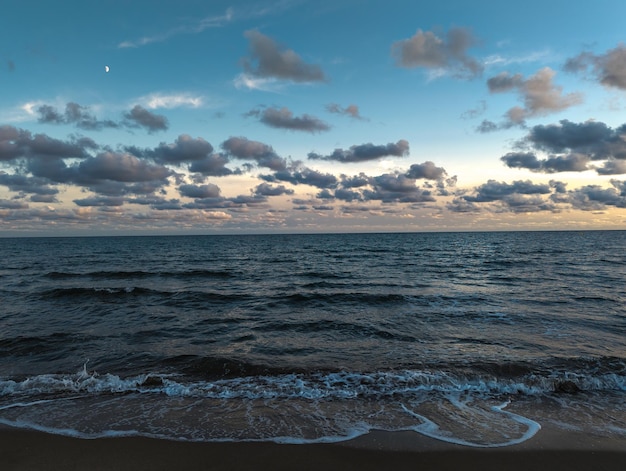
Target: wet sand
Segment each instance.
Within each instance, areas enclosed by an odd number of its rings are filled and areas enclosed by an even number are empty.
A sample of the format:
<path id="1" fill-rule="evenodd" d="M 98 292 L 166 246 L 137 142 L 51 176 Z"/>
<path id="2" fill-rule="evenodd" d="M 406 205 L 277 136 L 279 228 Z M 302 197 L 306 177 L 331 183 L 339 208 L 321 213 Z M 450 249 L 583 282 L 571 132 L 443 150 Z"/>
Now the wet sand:
<path id="1" fill-rule="evenodd" d="M 6 427 L 0 429 L 0 469 L 5 471 L 14 470 L 232 470 L 448 470 L 552 470 L 623 470 L 626 463 L 626 439 L 599 437 L 578 433 L 542 429 L 535 437 L 521 444 L 502 448 L 479 449 L 450 444 L 425 437 L 413 432 L 373 432 L 355 439 L 339 443 L 301 445 L 251 442 L 195 443 L 136 437 L 89 439 L 80 439 Z"/>

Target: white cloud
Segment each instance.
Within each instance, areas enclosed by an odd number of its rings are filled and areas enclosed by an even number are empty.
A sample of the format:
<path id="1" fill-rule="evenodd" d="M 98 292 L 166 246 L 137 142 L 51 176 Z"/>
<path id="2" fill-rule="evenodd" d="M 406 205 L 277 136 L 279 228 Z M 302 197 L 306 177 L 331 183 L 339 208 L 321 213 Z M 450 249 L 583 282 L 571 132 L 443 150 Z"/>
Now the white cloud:
<path id="1" fill-rule="evenodd" d="M 283 87 L 275 78 L 266 78 L 256 77 L 246 73 L 242 73 L 237 75 L 233 81 L 233 85 L 238 89 L 244 89 L 257 90 L 271 92 L 277 92 Z"/>
<path id="2" fill-rule="evenodd" d="M 229 22 L 233 19 L 233 11 L 230 7 L 223 15 L 206 17 L 187 24 L 181 25 L 159 33 L 149 36 L 145 36 L 135 40 L 129 40 L 119 43 L 117 47 L 121 49 L 126 48 L 135 48 L 157 42 L 162 42 L 174 36 L 182 34 L 194 34 L 199 33 L 209 28 L 220 27 Z"/>
<path id="3" fill-rule="evenodd" d="M 164 108 L 168 109 L 182 107 L 198 108 L 205 105 L 205 97 L 198 95 L 194 95 L 190 93 L 181 93 L 165 94 L 157 92 L 152 94 L 141 97 L 136 100 L 149 109 L 153 109 Z"/>

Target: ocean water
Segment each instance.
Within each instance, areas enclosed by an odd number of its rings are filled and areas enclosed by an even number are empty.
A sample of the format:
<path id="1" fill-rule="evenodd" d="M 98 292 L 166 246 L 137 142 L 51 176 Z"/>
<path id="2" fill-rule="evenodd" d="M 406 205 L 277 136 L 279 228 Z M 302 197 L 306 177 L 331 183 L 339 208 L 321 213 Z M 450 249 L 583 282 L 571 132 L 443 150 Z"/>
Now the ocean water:
<path id="1" fill-rule="evenodd" d="M 340 441 L 374 430 L 409 430 L 454 443 L 480 447 L 504 446 L 530 439 L 544 424 L 626 439 L 626 231 L 581 232 L 444 233 L 0 239 L 0 423 L 87 438 L 116 435 L 136 435 L 198 441 L 254 440 L 299 443 Z"/>

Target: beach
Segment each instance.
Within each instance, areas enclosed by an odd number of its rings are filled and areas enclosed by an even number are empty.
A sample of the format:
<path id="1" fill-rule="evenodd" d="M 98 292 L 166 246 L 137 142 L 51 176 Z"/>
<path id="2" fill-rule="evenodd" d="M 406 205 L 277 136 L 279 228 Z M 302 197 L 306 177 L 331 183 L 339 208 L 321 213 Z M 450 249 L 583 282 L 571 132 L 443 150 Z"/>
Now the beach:
<path id="1" fill-rule="evenodd" d="M 372 432 L 353 440 L 330 444 L 279 444 L 270 442 L 188 442 L 137 437 L 82 439 L 6 427 L 0 428 L 0 463 L 6 471 L 47 470 L 250 470 L 268 469 L 277 470 L 375 470 L 384 469 L 403 470 L 407 469 L 468 470 L 527 470 L 531 469 L 562 470 L 622 470 L 626 459 L 626 441 L 620 438 L 603 437 L 551 429 L 543 429 L 532 439 L 520 444 L 507 447 L 478 449 L 456 445 L 428 438 L 412 432 Z"/>

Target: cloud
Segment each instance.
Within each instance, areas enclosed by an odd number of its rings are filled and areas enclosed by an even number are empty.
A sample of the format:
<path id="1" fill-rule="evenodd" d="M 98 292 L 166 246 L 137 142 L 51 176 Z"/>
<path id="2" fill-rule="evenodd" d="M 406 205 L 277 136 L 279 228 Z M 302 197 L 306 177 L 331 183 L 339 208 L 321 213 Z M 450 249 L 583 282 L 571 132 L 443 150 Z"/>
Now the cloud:
<path id="1" fill-rule="evenodd" d="M 179 186 L 179 191 L 182 196 L 193 198 L 216 198 L 220 196 L 220 189 L 217 185 L 213 184 L 202 185 L 200 186 L 188 184 L 184 184 Z"/>
<path id="2" fill-rule="evenodd" d="M 614 129 L 601 122 L 591 121 L 576 123 L 566 120 L 561 120 L 558 124 L 542 125 L 534 126 L 518 145 L 531 148 L 532 152 L 510 152 L 500 158 L 509 168 L 524 168 L 532 171 L 548 173 L 571 171 L 583 171 L 595 168 L 597 173 L 605 175 L 612 174 L 626 173 L 626 124 Z M 605 161 L 604 165 L 600 167 L 589 165 L 593 161 Z M 543 152 L 549 155 L 545 158 L 541 159 L 537 156 L 537 152 Z"/>
<path id="3" fill-rule="evenodd" d="M 307 64 L 292 50 L 281 47 L 271 38 L 255 30 L 249 30 L 243 34 L 250 42 L 250 56 L 242 59 L 242 64 L 247 74 L 253 77 L 262 78 L 272 78 L 301 83 L 322 82 L 327 80 L 321 68 L 317 65 Z"/>
<path id="4" fill-rule="evenodd" d="M 135 105 L 130 111 L 124 115 L 130 124 L 128 126 L 140 126 L 146 128 L 151 133 L 157 131 L 163 131 L 169 129 L 169 124 L 167 118 L 164 116 L 152 113 L 146 109 L 139 105 Z"/>
<path id="5" fill-rule="evenodd" d="M 0 171 L 0 184 L 8 187 L 11 191 L 23 193 L 30 193 L 40 195 L 55 195 L 59 193 L 59 190 L 50 186 L 50 180 L 39 177 L 31 177 L 19 174 L 8 174 L 4 171 Z"/>
<path id="6" fill-rule="evenodd" d="M 314 160 L 336 161 L 344 163 L 350 163 L 374 160 L 389 156 L 403 157 L 409 154 L 409 143 L 405 140 L 400 140 L 396 143 L 389 143 L 385 145 L 375 145 L 371 143 L 351 146 L 348 150 L 340 149 L 335 149 L 333 153 L 325 156 L 312 152 L 308 154 L 308 158 Z"/>
<path id="7" fill-rule="evenodd" d="M 144 36 L 135 40 L 127 40 L 118 44 L 117 48 L 136 48 L 157 42 L 162 42 L 174 36 L 185 34 L 197 34 L 209 28 L 220 27 L 232 20 L 233 16 L 233 10 L 229 8 L 223 15 L 215 16 L 209 16 L 198 20 L 194 20 L 187 23 L 150 36 Z"/>
<path id="8" fill-rule="evenodd" d="M 87 130 L 100 130 L 104 128 L 119 128 L 120 124 L 110 120 L 99 120 L 88 112 L 88 108 L 73 102 L 67 102 L 64 114 L 59 113 L 56 108 L 46 104 L 39 106 L 36 110 L 39 115 L 38 121 L 41 123 L 52 124 L 74 124 L 79 128 Z"/>
<path id="9" fill-rule="evenodd" d="M 203 96 L 193 95 L 189 93 L 168 94 L 154 93 L 137 99 L 139 102 L 144 104 L 148 109 L 155 109 L 164 108 L 169 109 L 181 107 L 199 108 L 205 103 L 205 99 Z"/>
<path id="10" fill-rule="evenodd" d="M 582 72 L 591 69 L 597 80 L 602 84 L 606 86 L 626 90 L 626 45 L 620 44 L 615 48 L 607 51 L 603 54 L 597 55 L 590 52 L 583 52 L 577 56 L 567 60 L 564 66 L 564 70 L 571 72 Z"/>
<path id="11" fill-rule="evenodd" d="M 570 191 L 563 195 L 559 195 L 558 200 L 559 202 L 571 204 L 572 208 L 587 211 L 597 211 L 606 209 L 607 205 L 620 208 L 626 208 L 626 193 L 624 190 L 626 186 L 626 182 L 614 180 L 610 180 L 613 188 L 604 188 L 597 185 L 589 185 Z"/>
<path id="12" fill-rule="evenodd" d="M 81 199 L 77 199 L 73 200 L 76 205 L 83 207 L 87 207 L 94 206 L 98 207 L 109 206 L 118 207 L 124 205 L 124 198 L 118 197 L 103 197 L 99 196 L 97 197 L 93 197 Z"/>
<path id="13" fill-rule="evenodd" d="M 294 185 L 303 184 L 309 185 L 323 189 L 336 187 L 338 180 L 334 175 L 317 171 L 301 165 L 298 165 L 293 168 L 275 172 L 273 175 L 262 175 L 259 177 L 270 183 L 277 182 L 287 182 Z"/>
<path id="14" fill-rule="evenodd" d="M 85 159 L 76 166 L 69 168 L 73 170 L 72 180 L 79 182 L 97 182 L 103 180 L 109 180 L 117 182 L 146 182 L 159 181 L 165 183 L 168 177 L 172 174 L 171 170 L 164 166 L 158 165 L 153 165 L 132 155 L 113 152 L 103 152 L 94 157 L 89 157 Z"/>
<path id="15" fill-rule="evenodd" d="M 262 111 L 258 109 L 251 110 L 245 115 L 258 117 L 259 121 L 271 127 L 299 131 L 303 131 L 312 133 L 330 130 L 330 126 L 324 122 L 313 116 L 305 114 L 300 117 L 294 117 L 292 112 L 287 108 L 268 108 Z"/>
<path id="16" fill-rule="evenodd" d="M 359 108 L 357 105 L 351 104 L 344 108 L 339 105 L 335 103 L 331 103 L 326 106 L 327 111 L 331 113 L 347 116 L 354 119 L 361 120 L 366 120 L 360 114 Z"/>
<path id="17" fill-rule="evenodd" d="M 21 201 L 0 199 L 0 209 L 25 209 L 29 208 L 28 204 Z"/>
<path id="18" fill-rule="evenodd" d="M 213 146 L 205 140 L 199 137 L 195 139 L 186 134 L 180 134 L 173 144 L 160 143 L 154 150 L 143 153 L 153 158 L 156 161 L 165 164 L 180 164 L 186 162 L 193 162 L 205 159 L 213 152 Z"/>
<path id="19" fill-rule="evenodd" d="M 444 168 L 438 167 L 431 161 L 427 161 L 421 164 L 412 164 L 407 174 L 408 178 L 418 179 L 439 180 L 446 176 L 446 172 Z"/>
<path id="20" fill-rule="evenodd" d="M 55 107 L 45 104 L 38 106 L 34 111 L 39 115 L 38 120 L 41 123 L 52 124 L 73 124 L 82 129 L 89 130 L 100 130 L 104 128 L 119 128 L 123 126 L 131 128 L 144 127 L 151 133 L 155 131 L 167 130 L 169 126 L 166 116 L 155 114 L 147 110 L 140 105 L 136 105 L 128 112 L 124 114 L 125 121 L 121 122 L 117 122 L 110 120 L 99 120 L 94 116 L 88 112 L 89 108 L 70 101 L 66 106 L 64 113 L 60 113 Z"/>
<path id="21" fill-rule="evenodd" d="M 461 114 L 461 118 L 464 119 L 472 119 L 484 114 L 487 108 L 487 104 L 485 100 L 481 100 L 475 108 L 466 111 Z"/>
<path id="22" fill-rule="evenodd" d="M 406 68 L 413 68 L 420 67 L 432 69 L 442 69 L 452 73 L 455 77 L 472 78 L 481 74 L 483 70 L 483 65 L 475 59 L 467 55 L 467 50 L 477 44 L 477 40 L 469 30 L 464 28 L 453 28 L 447 32 L 447 38 L 442 39 L 432 32 L 419 30 L 410 38 L 393 43 L 391 50 L 397 65 Z"/>
<path id="23" fill-rule="evenodd" d="M 36 134 L 33 136 L 29 131 L 7 125 L 0 126 L 0 161 L 9 161 L 21 158 L 80 158 L 88 156 L 87 149 L 92 149 L 97 146 L 94 141 L 88 138 L 75 139 L 67 141 L 63 141 L 50 137 L 45 134 Z"/>
<path id="24" fill-rule="evenodd" d="M 519 180 L 509 184 L 505 182 L 499 182 L 495 180 L 488 180 L 488 182 L 481 185 L 475 189 L 475 196 L 463 196 L 464 201 L 480 203 L 483 202 L 491 202 L 504 199 L 516 194 L 526 195 L 541 194 L 548 194 L 551 192 L 549 184 L 536 184 L 528 180 L 523 181 Z"/>
<path id="25" fill-rule="evenodd" d="M 524 107 L 517 106 L 509 109 L 505 115 L 505 121 L 499 125 L 487 120 L 482 122 L 477 131 L 484 133 L 517 125 L 524 125 L 527 118 L 542 116 L 564 110 L 575 105 L 582 103 L 582 95 L 578 93 L 563 94 L 562 87 L 556 85 L 552 82 L 556 72 L 549 68 L 545 67 L 532 76 L 526 79 L 520 74 L 513 75 L 508 72 L 503 72 L 487 80 L 487 85 L 491 93 L 500 93 L 512 91 L 517 91 L 523 101 Z"/>
<path id="26" fill-rule="evenodd" d="M 193 172 L 201 173 L 207 176 L 223 176 L 232 174 L 234 172 L 225 166 L 229 161 L 228 157 L 218 153 L 218 154 L 213 153 L 214 148 L 211 144 L 202 138 L 194 138 L 186 134 L 180 134 L 174 143 L 169 144 L 162 142 L 154 149 L 141 149 L 134 146 L 125 146 L 124 150 L 138 157 L 145 158 L 151 158 L 156 162 L 161 164 L 174 165 L 179 166 L 186 163 L 190 163 L 189 170 Z"/>
<path id="27" fill-rule="evenodd" d="M 456 198 L 446 207 L 453 212 L 478 212 L 482 208 L 476 203 L 490 203 L 486 208 L 499 212 L 528 213 L 532 212 L 549 211 L 554 212 L 559 210 L 555 202 L 543 197 L 550 194 L 556 188 L 556 184 L 537 184 L 527 180 L 520 180 L 509 183 L 491 180 L 475 188 L 472 195 L 464 195 Z"/>
<path id="28" fill-rule="evenodd" d="M 288 189 L 283 185 L 276 186 L 272 186 L 267 183 L 262 183 L 254 189 L 254 195 L 269 196 L 277 196 L 285 194 L 289 195 L 294 193 L 294 190 Z"/>
<path id="29" fill-rule="evenodd" d="M 275 171 L 285 170 L 287 166 L 286 160 L 276 154 L 272 147 L 259 141 L 253 141 L 243 137 L 231 137 L 221 144 L 222 149 L 230 156 L 241 159 L 256 161 L 259 166 L 268 168 Z"/>
<path id="30" fill-rule="evenodd" d="M 6 62 L 7 68 L 9 72 L 14 72 L 15 70 L 15 63 L 13 60 L 9 59 Z"/>

